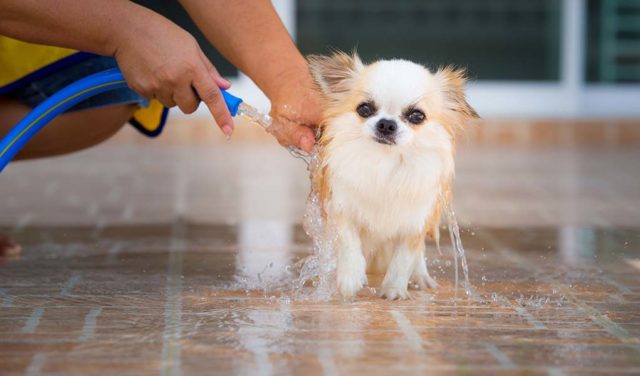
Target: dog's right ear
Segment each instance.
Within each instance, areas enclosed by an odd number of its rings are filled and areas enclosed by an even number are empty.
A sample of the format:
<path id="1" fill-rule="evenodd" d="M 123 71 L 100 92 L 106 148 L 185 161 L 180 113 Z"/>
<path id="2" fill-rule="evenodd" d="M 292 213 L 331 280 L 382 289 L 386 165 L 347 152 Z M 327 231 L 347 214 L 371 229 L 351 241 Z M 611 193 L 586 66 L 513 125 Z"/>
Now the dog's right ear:
<path id="1" fill-rule="evenodd" d="M 307 56 L 311 73 L 316 83 L 324 94 L 329 98 L 338 100 L 346 93 L 350 91 L 353 87 L 356 74 L 363 68 L 363 63 L 355 52 L 351 55 L 338 51 L 330 56 L 314 55 Z"/>

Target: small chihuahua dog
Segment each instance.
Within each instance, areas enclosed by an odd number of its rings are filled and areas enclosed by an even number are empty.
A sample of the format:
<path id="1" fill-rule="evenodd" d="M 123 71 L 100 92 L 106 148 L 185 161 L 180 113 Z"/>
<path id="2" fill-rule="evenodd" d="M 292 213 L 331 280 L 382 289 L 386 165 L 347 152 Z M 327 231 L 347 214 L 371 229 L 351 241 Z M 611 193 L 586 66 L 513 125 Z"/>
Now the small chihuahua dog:
<path id="1" fill-rule="evenodd" d="M 454 148 L 456 131 L 468 121 L 479 117 L 466 101 L 464 92 L 465 76 L 463 71 L 447 67 L 433 73 L 423 66 L 404 60 L 383 60 L 365 66 L 356 54 L 337 52 L 330 56 L 309 56 L 311 74 L 327 100 L 318 146 L 320 163 L 311 183 L 319 196 L 325 221 L 336 236 L 334 245 L 337 259 L 337 287 L 343 298 L 352 298 L 367 282 L 367 273 L 385 273 L 381 288 L 381 296 L 390 300 L 410 298 L 408 286 L 411 281 L 422 288 L 438 286 L 427 271 L 425 256 L 425 237 L 430 237 L 438 242 L 441 211 L 451 198 L 450 188 L 454 172 Z"/>

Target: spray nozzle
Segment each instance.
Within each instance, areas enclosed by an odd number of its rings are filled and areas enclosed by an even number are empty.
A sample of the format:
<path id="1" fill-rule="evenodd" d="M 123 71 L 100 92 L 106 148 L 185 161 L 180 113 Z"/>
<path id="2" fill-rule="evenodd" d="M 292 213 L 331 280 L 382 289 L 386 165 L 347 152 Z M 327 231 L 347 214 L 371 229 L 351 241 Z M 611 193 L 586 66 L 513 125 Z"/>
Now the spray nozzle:
<path id="1" fill-rule="evenodd" d="M 231 94 L 226 91 L 221 89 L 221 92 L 223 96 L 225 102 L 231 114 L 231 115 L 235 117 L 238 111 L 238 109 L 243 101 L 242 99 Z"/>
<path id="2" fill-rule="evenodd" d="M 224 90 L 221 89 L 222 94 L 226 104 L 232 116 L 240 116 L 245 118 L 260 125 L 266 129 L 270 127 L 272 123 L 272 118 L 268 115 L 249 105 L 240 98 L 233 95 Z M 307 153 L 295 147 L 289 146 L 288 150 L 292 156 L 303 160 L 308 166 L 310 162 L 310 155 Z"/>

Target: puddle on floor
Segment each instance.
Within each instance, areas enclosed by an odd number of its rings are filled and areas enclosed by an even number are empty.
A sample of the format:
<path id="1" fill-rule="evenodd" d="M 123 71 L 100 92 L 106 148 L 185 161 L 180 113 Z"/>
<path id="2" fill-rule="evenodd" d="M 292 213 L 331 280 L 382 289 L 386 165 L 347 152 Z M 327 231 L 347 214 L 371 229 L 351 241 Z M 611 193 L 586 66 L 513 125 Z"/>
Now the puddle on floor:
<path id="1" fill-rule="evenodd" d="M 624 285 L 630 279 L 629 270 L 634 270 L 633 241 L 640 233 L 632 230 L 591 228 L 590 242 L 596 245 L 592 257 L 586 258 L 582 253 L 581 264 L 568 255 L 566 229 L 552 228 L 509 230 L 476 228 L 470 231 L 462 228 L 459 240 L 465 242 L 472 273 L 469 278 L 470 294 L 459 294 L 455 284 L 453 249 L 446 246 L 442 255 L 438 255 L 434 246 L 428 247 L 428 266 L 440 285 L 436 290 L 412 291 L 413 301 L 390 303 L 395 305 L 416 304 L 437 307 L 444 305 L 461 308 L 474 306 L 507 307 L 517 310 L 558 309 L 586 293 L 598 300 L 606 293 L 611 302 L 622 301 L 635 291 Z M 182 275 L 191 292 L 205 305 L 211 297 L 237 296 L 241 295 L 273 305 L 303 302 L 341 302 L 334 292 L 332 272 L 336 265 L 319 258 L 331 255 L 310 253 L 311 248 L 325 246 L 310 242 L 300 225 L 268 222 L 255 224 L 206 226 L 184 223 L 184 264 Z M 4 276 L 19 275 L 36 284 L 67 278 L 65 270 L 90 269 L 93 280 L 123 278 L 131 281 L 117 290 L 124 293 L 144 279 L 162 280 L 167 260 L 167 246 L 176 242 L 170 241 L 169 226 L 154 227 L 106 229 L 98 240 L 90 231 L 75 228 L 69 229 L 31 228 L 14 239 L 23 246 L 24 252 L 2 262 Z M 352 303 L 356 306 L 381 301 L 376 295 L 381 278 L 370 276 L 370 285 L 363 289 Z M 245 242 L 244 238 L 263 239 L 262 249 L 253 242 Z M 305 226 L 308 233 L 315 230 L 308 226 L 322 224 L 312 221 Z M 578 238 L 583 239 L 585 230 L 574 232 Z M 113 287 L 105 286 L 99 291 L 107 291 Z M 258 236 L 269 232 L 270 237 Z M 612 266 L 623 269 L 618 272 Z"/>

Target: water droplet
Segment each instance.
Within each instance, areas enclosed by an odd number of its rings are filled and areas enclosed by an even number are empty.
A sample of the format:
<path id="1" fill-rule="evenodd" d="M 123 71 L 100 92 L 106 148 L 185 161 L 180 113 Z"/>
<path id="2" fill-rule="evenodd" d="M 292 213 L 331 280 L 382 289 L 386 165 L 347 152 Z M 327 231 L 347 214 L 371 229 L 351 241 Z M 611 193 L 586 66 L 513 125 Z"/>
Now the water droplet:
<path id="1" fill-rule="evenodd" d="M 291 298 L 289 296 L 285 295 L 281 298 L 280 302 L 287 305 L 291 304 Z"/>

